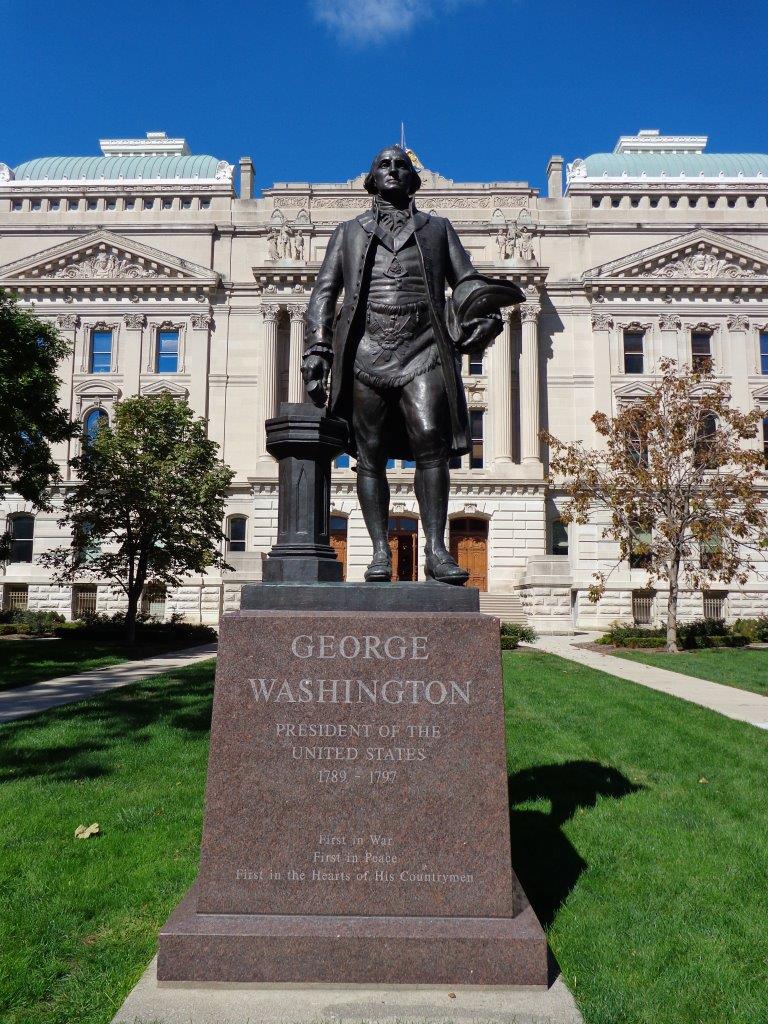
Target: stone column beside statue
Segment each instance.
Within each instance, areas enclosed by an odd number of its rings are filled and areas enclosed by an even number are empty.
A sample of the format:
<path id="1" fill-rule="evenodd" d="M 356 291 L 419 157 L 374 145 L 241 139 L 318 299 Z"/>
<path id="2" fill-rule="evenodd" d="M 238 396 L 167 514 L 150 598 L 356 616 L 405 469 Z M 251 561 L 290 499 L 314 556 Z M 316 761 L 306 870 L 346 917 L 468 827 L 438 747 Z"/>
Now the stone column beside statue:
<path id="1" fill-rule="evenodd" d="M 541 463 L 539 434 L 540 426 L 538 323 L 540 312 L 540 304 L 536 301 L 528 301 L 519 307 L 522 327 L 520 371 L 521 460 L 523 464 Z"/>
<path id="2" fill-rule="evenodd" d="M 266 444 L 265 422 L 276 415 L 279 395 L 279 383 L 277 375 L 278 357 L 278 320 L 280 310 L 278 304 L 266 303 L 261 306 L 261 313 L 263 321 L 263 339 L 260 356 L 260 379 L 257 394 L 259 399 L 257 417 L 257 462 L 265 466 L 273 473 L 275 466 L 274 461 L 267 451 Z"/>
<path id="3" fill-rule="evenodd" d="M 494 454 L 493 471 L 500 475 L 505 475 L 513 464 L 513 423 L 512 390 L 513 348 L 512 326 L 513 312 L 510 307 L 502 311 L 503 328 L 502 332 L 495 341 L 491 350 L 491 369 L 490 376 L 493 449 Z"/>
<path id="4" fill-rule="evenodd" d="M 305 321 L 307 308 L 306 304 L 289 306 L 290 326 L 288 401 L 292 403 L 302 403 L 306 398 L 304 382 L 301 370 L 301 365 L 304 348 L 305 336 Z"/>

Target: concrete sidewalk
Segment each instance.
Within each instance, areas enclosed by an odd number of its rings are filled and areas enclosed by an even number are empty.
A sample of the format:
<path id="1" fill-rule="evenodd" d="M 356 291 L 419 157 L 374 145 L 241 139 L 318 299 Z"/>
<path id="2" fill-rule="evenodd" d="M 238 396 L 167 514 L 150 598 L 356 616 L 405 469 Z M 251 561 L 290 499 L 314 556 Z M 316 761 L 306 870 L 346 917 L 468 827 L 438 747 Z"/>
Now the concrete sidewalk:
<path id="1" fill-rule="evenodd" d="M 576 636 L 542 636 L 531 647 L 566 658 L 589 667 L 708 708 L 730 718 L 746 722 L 763 729 L 768 729 L 768 698 L 751 692 L 617 657 L 584 649 L 581 645 L 595 641 L 602 633 L 583 633 Z"/>
<path id="2" fill-rule="evenodd" d="M 125 686 L 147 678 L 173 671 L 216 656 L 217 644 L 211 643 L 144 659 L 126 662 L 104 668 L 38 682 L 30 685 L 0 692 L 0 723 L 32 715 L 57 706 L 82 700 L 118 687 Z"/>

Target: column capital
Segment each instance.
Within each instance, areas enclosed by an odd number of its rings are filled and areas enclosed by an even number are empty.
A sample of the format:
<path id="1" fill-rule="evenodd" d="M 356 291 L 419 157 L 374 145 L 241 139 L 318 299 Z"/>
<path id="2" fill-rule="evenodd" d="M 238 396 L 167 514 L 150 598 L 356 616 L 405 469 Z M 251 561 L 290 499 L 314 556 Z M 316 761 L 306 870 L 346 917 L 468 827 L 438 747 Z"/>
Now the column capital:
<path id="1" fill-rule="evenodd" d="M 748 330 L 749 324 L 749 320 L 747 316 L 742 314 L 728 316 L 726 323 L 730 331 L 744 331 Z"/>
<path id="2" fill-rule="evenodd" d="M 681 318 L 675 314 L 662 314 L 659 318 L 659 325 L 661 330 L 679 330 L 681 327 Z"/>
<path id="3" fill-rule="evenodd" d="M 128 329 L 139 330 L 145 326 L 146 322 L 146 316 L 142 313 L 126 313 L 123 318 L 125 324 Z"/>
<path id="4" fill-rule="evenodd" d="M 537 322 L 541 308 L 540 304 L 537 302 L 525 302 L 519 306 L 521 321 L 524 322 Z"/>
<path id="5" fill-rule="evenodd" d="M 603 331 L 612 329 L 614 322 L 612 316 L 606 313 L 593 313 L 591 318 L 593 330 Z"/>
<path id="6" fill-rule="evenodd" d="M 280 312 L 280 307 L 278 304 L 269 303 L 261 305 L 260 309 L 264 322 L 269 323 L 276 323 Z"/>
<path id="7" fill-rule="evenodd" d="M 62 314 L 57 317 L 56 321 L 58 328 L 66 330 L 76 330 L 80 323 L 80 317 L 76 314 Z"/>
<path id="8" fill-rule="evenodd" d="M 191 320 L 192 328 L 200 330 L 206 330 L 212 326 L 212 316 L 208 313 L 193 314 Z"/>
<path id="9" fill-rule="evenodd" d="M 303 322 L 305 319 L 308 307 L 307 303 L 298 303 L 288 305 L 288 310 L 291 322 L 297 322 L 295 321 Z"/>
<path id="10" fill-rule="evenodd" d="M 507 324 L 511 324 L 514 316 L 514 306 L 509 306 L 502 308 L 501 315 L 503 323 Z"/>

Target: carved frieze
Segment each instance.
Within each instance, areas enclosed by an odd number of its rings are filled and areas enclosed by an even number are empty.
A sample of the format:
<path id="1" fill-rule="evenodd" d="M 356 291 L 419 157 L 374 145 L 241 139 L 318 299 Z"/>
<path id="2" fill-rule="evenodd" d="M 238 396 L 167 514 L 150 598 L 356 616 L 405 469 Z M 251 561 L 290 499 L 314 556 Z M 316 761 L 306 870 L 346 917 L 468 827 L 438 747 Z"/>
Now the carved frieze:
<path id="1" fill-rule="evenodd" d="M 140 329 L 144 327 L 146 322 L 146 317 L 140 313 L 129 313 L 124 315 L 124 322 L 129 329 Z"/>
<path id="2" fill-rule="evenodd" d="M 133 280 L 138 279 L 156 278 L 160 276 L 157 271 L 125 258 L 121 258 L 111 253 L 101 252 L 90 258 L 74 261 L 48 275 L 39 275 L 43 278 L 48 277 L 55 279 L 77 279 L 81 280 L 96 279 L 113 279 L 124 278 Z"/>
<path id="3" fill-rule="evenodd" d="M 190 318 L 192 327 L 198 330 L 206 330 L 212 326 L 212 317 L 206 313 L 202 313 L 200 314 L 195 314 Z"/>
<path id="4" fill-rule="evenodd" d="M 725 259 L 706 253 L 697 253 L 673 262 L 668 263 L 652 271 L 650 276 L 656 278 L 704 278 L 708 279 L 721 277 L 731 279 L 751 278 L 755 276 L 755 272 Z"/>

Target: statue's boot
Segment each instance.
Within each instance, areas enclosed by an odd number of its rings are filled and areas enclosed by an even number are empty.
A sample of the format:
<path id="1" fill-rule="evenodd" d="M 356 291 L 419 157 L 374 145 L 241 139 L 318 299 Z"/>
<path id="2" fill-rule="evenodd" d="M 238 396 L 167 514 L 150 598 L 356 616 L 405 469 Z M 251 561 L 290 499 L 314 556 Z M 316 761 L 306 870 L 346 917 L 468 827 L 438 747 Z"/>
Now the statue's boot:
<path id="1" fill-rule="evenodd" d="M 358 462 L 357 477 L 357 493 L 366 526 L 373 543 L 374 555 L 364 577 L 366 582 L 390 582 L 392 577 L 392 559 L 388 541 L 388 525 L 390 492 L 385 470 L 375 472 L 362 467 Z"/>
<path id="2" fill-rule="evenodd" d="M 441 582 L 462 586 L 469 579 L 469 573 L 458 564 L 445 546 L 445 540 L 450 480 L 447 458 L 425 464 L 417 464 L 414 483 L 426 540 L 425 547 L 425 577 Z"/>

